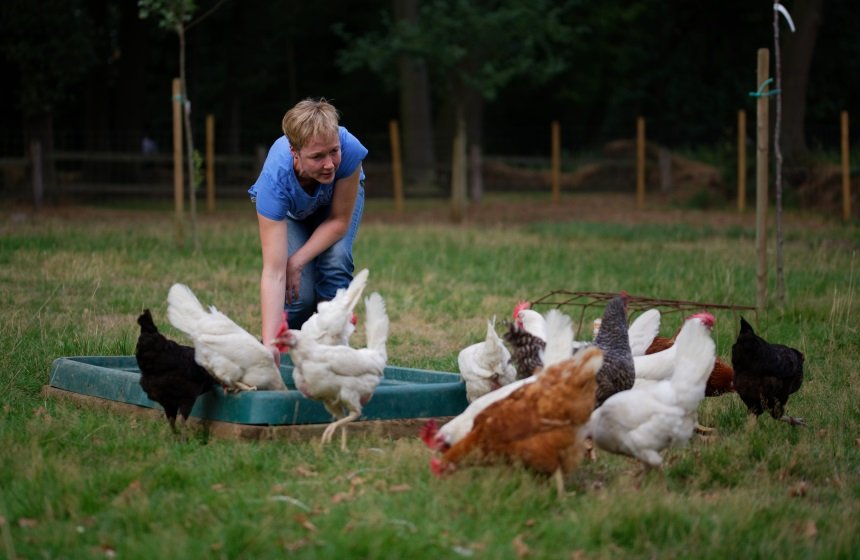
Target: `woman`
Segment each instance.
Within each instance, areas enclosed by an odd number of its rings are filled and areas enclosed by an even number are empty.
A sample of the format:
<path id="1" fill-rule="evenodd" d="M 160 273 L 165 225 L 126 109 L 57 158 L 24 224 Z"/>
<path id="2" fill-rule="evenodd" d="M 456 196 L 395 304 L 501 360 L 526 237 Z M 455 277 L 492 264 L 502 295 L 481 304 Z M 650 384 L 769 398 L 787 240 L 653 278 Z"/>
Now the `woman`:
<path id="1" fill-rule="evenodd" d="M 260 289 L 263 342 L 269 346 L 279 364 L 279 353 L 269 342 L 274 339 L 281 322 L 282 310 L 287 309 L 290 328 L 297 329 L 315 312 L 317 301 L 333 299 L 338 289 L 349 286 L 354 268 L 352 247 L 364 206 L 364 175 L 361 164 L 369 151 L 339 123 L 337 109 L 325 100 L 304 99 L 285 114 L 282 124 L 284 135 L 272 144 L 258 179 L 248 192 L 256 205 L 263 260 Z"/>

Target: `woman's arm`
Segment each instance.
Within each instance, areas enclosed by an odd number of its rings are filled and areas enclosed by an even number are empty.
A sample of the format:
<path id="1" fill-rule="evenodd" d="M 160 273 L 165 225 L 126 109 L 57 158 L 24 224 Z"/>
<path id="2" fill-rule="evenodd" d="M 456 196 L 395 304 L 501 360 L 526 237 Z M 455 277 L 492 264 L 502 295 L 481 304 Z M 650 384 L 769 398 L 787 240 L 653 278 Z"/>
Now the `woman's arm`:
<path id="1" fill-rule="evenodd" d="M 302 270 L 307 263 L 345 236 L 349 229 L 356 202 L 359 187 L 361 168 L 359 164 L 352 175 L 338 180 L 335 184 L 329 217 L 318 226 L 306 243 L 290 256 L 287 265 L 287 301 L 291 301 L 293 296 L 298 294 Z"/>
<path id="2" fill-rule="evenodd" d="M 270 343 L 274 338 L 280 326 L 284 307 L 287 270 L 287 225 L 285 220 L 275 221 L 258 214 L 259 231 L 262 249 L 263 265 L 260 287 L 260 293 L 262 324 L 262 341 L 264 345 L 271 349 L 279 366 L 280 354 Z"/>

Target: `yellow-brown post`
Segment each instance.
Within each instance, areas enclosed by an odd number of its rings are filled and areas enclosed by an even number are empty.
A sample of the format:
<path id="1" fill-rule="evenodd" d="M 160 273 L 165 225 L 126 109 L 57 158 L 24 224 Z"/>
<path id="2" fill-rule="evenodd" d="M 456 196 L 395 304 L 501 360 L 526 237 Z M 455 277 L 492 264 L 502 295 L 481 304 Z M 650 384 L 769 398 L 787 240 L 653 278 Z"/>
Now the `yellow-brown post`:
<path id="1" fill-rule="evenodd" d="M 459 223 L 463 222 L 465 218 L 466 206 L 466 145 L 467 139 L 466 132 L 465 121 L 461 113 L 458 113 L 456 132 L 453 143 L 452 166 L 451 186 L 452 192 L 452 221 Z"/>
<path id="2" fill-rule="evenodd" d="M 757 98 L 757 146 L 756 169 L 756 214 L 757 282 L 757 310 L 762 313 L 766 307 L 767 293 L 767 229 L 769 158 L 769 96 L 764 95 L 768 91 L 761 91 L 762 95 Z M 757 91 L 769 76 L 769 49 L 763 48 L 758 50 L 757 77 Z"/>
<path id="3" fill-rule="evenodd" d="M 744 212 L 746 204 L 747 169 L 746 138 L 746 114 L 745 110 L 739 110 L 737 116 L 737 127 L 738 131 L 737 136 L 737 185 L 738 195 L 737 204 L 739 212 Z"/>
<path id="4" fill-rule="evenodd" d="M 645 196 L 645 159 L 646 137 L 645 118 L 640 116 L 636 121 L 636 194 L 637 208 L 641 210 L 644 206 Z"/>
<path id="5" fill-rule="evenodd" d="M 182 125 L 184 100 L 182 94 L 181 82 L 179 78 L 174 78 L 172 82 L 172 96 L 173 140 L 174 194 L 175 216 L 175 232 L 177 243 L 181 246 L 184 242 L 183 219 L 184 204 L 183 197 L 183 156 Z"/>
<path id="6" fill-rule="evenodd" d="M 554 120 L 551 125 L 551 176 L 552 202 L 556 204 L 560 202 L 561 150 L 560 129 L 560 123 Z"/>
<path id="7" fill-rule="evenodd" d="M 208 114 L 205 121 L 206 143 L 206 180 L 207 212 L 214 212 L 215 208 L 215 126 L 214 115 Z"/>
<path id="8" fill-rule="evenodd" d="M 389 120 L 389 128 L 391 151 L 395 212 L 402 215 L 404 208 L 404 193 L 400 140 L 398 120 Z"/>
<path id="9" fill-rule="evenodd" d="M 842 111 L 840 116 L 841 132 L 842 171 L 843 218 L 846 222 L 851 219 L 851 193 L 850 170 L 849 131 L 849 115 L 847 111 Z"/>

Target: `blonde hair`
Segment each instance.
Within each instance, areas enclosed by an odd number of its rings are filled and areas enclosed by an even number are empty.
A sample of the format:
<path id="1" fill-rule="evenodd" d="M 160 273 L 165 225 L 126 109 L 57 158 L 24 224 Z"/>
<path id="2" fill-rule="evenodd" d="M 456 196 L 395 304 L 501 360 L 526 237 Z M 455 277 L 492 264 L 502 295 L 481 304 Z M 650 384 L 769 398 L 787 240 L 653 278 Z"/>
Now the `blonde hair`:
<path id="1" fill-rule="evenodd" d="M 294 149 L 299 150 L 311 139 L 318 136 L 325 137 L 338 136 L 339 130 L 339 115 L 337 109 L 323 98 L 317 99 L 306 98 L 287 111 L 282 120 L 282 130 Z"/>

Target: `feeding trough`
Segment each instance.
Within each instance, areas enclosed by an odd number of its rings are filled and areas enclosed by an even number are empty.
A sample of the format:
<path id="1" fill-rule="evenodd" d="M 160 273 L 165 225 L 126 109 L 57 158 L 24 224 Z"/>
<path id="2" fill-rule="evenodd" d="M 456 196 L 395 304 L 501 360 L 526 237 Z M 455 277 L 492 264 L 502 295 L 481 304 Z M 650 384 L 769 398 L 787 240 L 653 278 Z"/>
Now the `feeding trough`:
<path id="1" fill-rule="evenodd" d="M 197 399 L 190 417 L 205 422 L 218 434 L 257 438 L 280 437 L 303 439 L 310 434 L 319 433 L 333 418 L 320 402 L 307 398 L 294 388 L 290 358 L 284 355 L 280 371 L 289 391 L 249 391 L 228 395 L 219 386 Z M 461 413 L 467 405 L 465 387 L 458 374 L 392 366 L 388 366 L 372 398 L 363 409 L 361 420 L 350 425 L 350 430 L 371 427 L 389 435 L 399 435 L 400 431 L 414 435 L 416 427 L 429 418 L 449 417 Z M 69 397 L 85 402 L 156 410 L 161 414 L 161 407 L 146 396 L 139 384 L 140 374 L 135 356 L 84 356 L 56 358 L 53 362 L 47 394 Z"/>

